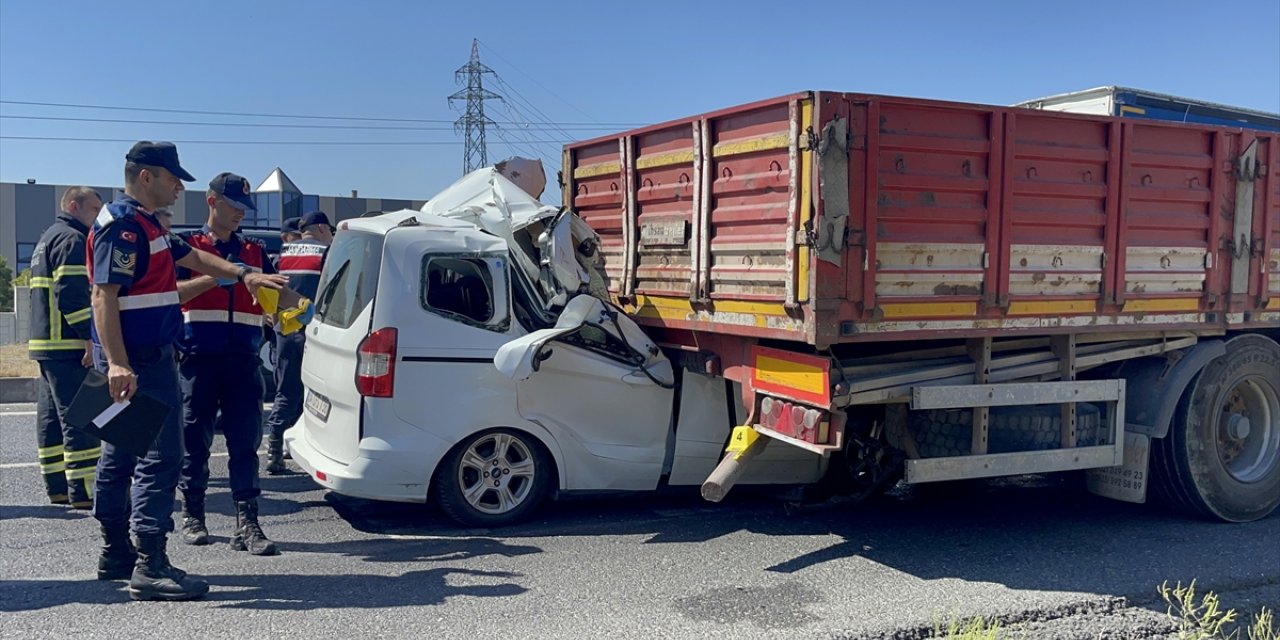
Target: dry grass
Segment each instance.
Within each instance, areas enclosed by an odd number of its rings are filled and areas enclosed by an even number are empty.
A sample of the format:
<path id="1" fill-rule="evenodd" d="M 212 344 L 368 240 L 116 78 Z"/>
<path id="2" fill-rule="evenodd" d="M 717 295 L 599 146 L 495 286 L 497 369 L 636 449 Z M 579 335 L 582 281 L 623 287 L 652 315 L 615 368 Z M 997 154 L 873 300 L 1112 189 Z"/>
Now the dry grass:
<path id="1" fill-rule="evenodd" d="M 28 359 L 27 347 L 25 343 L 0 346 L 0 377 L 36 377 L 40 374 L 37 364 L 33 361 Z"/>

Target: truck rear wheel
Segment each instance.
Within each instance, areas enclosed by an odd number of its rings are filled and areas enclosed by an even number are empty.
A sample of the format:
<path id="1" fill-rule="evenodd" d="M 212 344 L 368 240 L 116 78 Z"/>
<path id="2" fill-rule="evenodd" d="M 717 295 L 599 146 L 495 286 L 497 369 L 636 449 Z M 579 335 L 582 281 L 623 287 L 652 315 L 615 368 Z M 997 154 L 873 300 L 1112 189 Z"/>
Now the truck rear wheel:
<path id="1" fill-rule="evenodd" d="M 1234 338 L 1226 344 L 1226 354 L 1212 362 L 1194 379 L 1178 402 L 1168 436 L 1152 442 L 1151 469 L 1157 495 L 1172 505 L 1193 515 L 1233 522 L 1247 522 L 1265 517 L 1280 505 L 1280 345 L 1265 336 L 1249 334 Z"/>
<path id="2" fill-rule="evenodd" d="M 490 527 L 514 524 L 531 515 L 548 495 L 553 471 L 549 456 L 535 438 L 528 434 L 511 429 L 494 429 L 470 436 L 446 455 L 437 471 L 434 485 L 436 501 L 451 519 L 468 526 Z"/>

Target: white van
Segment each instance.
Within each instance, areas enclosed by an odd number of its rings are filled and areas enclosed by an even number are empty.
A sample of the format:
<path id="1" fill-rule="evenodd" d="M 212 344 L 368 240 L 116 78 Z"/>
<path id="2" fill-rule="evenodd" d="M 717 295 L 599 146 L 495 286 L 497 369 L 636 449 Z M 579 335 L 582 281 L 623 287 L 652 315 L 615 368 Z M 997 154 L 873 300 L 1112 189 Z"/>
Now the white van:
<path id="1" fill-rule="evenodd" d="M 745 414 L 733 386 L 722 378 L 677 371 L 639 327 L 609 303 L 580 291 L 601 289 L 584 261 L 592 252 L 594 233 L 571 213 L 544 206 L 490 168 L 469 175 L 418 211 L 407 210 L 341 222 L 324 267 L 313 322 L 308 326 L 302 376 L 306 392 L 302 419 L 284 435 L 294 460 L 321 485 L 342 494 L 381 500 L 412 502 L 437 501 L 449 516 L 471 526 L 510 524 L 530 514 L 544 499 L 561 493 L 652 490 L 661 485 L 700 485 L 720 460 L 734 423 Z M 761 454 L 740 483 L 807 484 L 822 478 L 827 459 L 797 447 L 774 447 Z"/>

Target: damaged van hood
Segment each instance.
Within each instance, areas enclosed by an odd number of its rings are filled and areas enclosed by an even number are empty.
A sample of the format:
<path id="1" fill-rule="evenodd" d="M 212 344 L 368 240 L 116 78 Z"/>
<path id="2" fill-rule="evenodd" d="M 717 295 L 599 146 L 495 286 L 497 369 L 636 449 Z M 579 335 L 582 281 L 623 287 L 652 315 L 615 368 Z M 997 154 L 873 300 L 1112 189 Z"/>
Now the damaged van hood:
<path id="1" fill-rule="evenodd" d="M 596 232 L 572 211 L 544 205 L 493 166 L 470 173 L 431 199 L 421 209 L 422 213 L 465 222 L 506 241 L 514 263 L 541 289 L 543 308 L 557 317 L 555 327 L 539 330 L 503 345 L 494 361 L 501 373 L 518 381 L 535 374 L 548 342 L 585 329 L 608 333 L 629 347 L 628 363 L 635 368 L 634 375 L 642 376 L 663 387 L 675 384 L 671 364 L 637 324 L 610 301 Z"/>
<path id="2" fill-rule="evenodd" d="M 531 281 L 538 283 L 544 296 L 544 307 L 561 307 L 575 294 L 588 293 L 607 299 L 602 260 L 598 252 L 599 240 L 593 229 L 571 211 L 543 204 L 492 166 L 471 172 L 442 191 L 422 206 L 421 212 L 464 221 L 507 241 L 516 263 Z"/>

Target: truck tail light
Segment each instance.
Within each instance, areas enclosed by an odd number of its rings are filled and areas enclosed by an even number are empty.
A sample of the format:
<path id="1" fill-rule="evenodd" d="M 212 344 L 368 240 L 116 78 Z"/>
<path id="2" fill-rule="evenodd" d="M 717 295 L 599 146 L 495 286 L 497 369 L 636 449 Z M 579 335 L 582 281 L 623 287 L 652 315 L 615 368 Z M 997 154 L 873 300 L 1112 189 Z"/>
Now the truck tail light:
<path id="1" fill-rule="evenodd" d="M 759 425 L 784 435 L 816 444 L 826 444 L 829 437 L 829 419 L 824 411 L 766 396 L 761 400 Z"/>
<path id="2" fill-rule="evenodd" d="M 387 327 L 372 332 L 362 340 L 357 350 L 356 385 L 358 392 L 364 397 L 392 397 L 394 390 L 394 378 L 396 354 L 397 332 L 395 328 Z"/>

